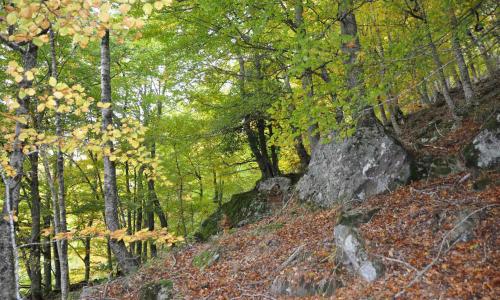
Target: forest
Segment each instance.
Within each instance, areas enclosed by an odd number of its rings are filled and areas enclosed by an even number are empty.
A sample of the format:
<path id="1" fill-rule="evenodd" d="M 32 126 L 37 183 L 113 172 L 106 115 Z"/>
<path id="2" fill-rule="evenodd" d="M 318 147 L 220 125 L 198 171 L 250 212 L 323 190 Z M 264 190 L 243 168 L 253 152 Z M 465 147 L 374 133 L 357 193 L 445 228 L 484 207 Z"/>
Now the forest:
<path id="1" fill-rule="evenodd" d="M 500 2 L 493 0 L 3 0 L 0 12 L 0 185 L 2 212 L 0 223 L 0 299 L 287 299 L 291 298 L 326 299 L 496 299 L 500 298 L 500 237 L 498 233 L 500 210 L 500 97 L 498 64 L 500 60 Z"/>

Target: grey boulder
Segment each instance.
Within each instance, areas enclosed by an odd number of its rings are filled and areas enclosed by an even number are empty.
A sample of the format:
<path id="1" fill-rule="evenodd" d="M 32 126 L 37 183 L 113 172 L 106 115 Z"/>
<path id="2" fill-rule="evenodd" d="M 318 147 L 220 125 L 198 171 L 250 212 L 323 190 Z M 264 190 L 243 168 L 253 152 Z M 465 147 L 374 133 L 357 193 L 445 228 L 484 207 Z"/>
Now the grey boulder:
<path id="1" fill-rule="evenodd" d="M 390 136 L 378 122 L 374 121 L 359 127 L 353 136 L 340 140 L 335 140 L 327 144 L 318 145 L 312 155 L 308 171 L 297 184 L 297 191 L 300 200 L 313 202 L 322 207 L 330 207 L 339 201 L 343 202 L 355 199 L 364 200 L 371 196 L 392 190 L 397 186 L 405 183 L 409 180 L 411 173 L 411 158 L 405 150 L 394 138 Z"/>

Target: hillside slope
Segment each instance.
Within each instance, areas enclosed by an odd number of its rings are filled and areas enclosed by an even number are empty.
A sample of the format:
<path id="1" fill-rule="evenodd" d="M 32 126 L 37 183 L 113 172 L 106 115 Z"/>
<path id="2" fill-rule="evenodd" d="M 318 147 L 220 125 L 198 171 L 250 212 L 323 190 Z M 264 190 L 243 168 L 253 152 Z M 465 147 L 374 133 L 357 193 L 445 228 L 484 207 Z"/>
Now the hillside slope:
<path id="1" fill-rule="evenodd" d="M 329 287 L 334 299 L 384 299 L 396 297 L 403 299 L 500 299 L 500 238 L 499 234 L 500 206 L 500 172 L 494 170 L 486 171 L 449 168 L 432 178 L 425 178 L 385 194 L 369 198 L 355 209 L 377 212 L 358 227 L 359 233 L 364 239 L 367 252 L 385 265 L 385 273 L 373 283 L 366 283 L 338 261 L 332 228 L 344 217 L 345 211 L 340 207 L 324 210 L 291 199 L 284 208 L 277 209 L 274 214 L 259 221 L 215 236 L 208 242 L 182 246 L 153 261 L 132 276 L 115 280 L 105 285 L 93 288 L 91 296 L 118 299 L 138 299 L 147 285 L 156 282 L 169 283 L 171 297 L 175 299 L 278 299 L 270 291 L 276 277 L 287 278 L 291 285 L 312 288 L 322 280 L 330 280 Z M 426 156 L 454 161 L 458 168 L 464 168 L 462 151 L 484 125 L 493 112 L 498 110 L 499 97 L 498 80 L 492 80 L 478 85 L 483 100 L 464 121 L 461 128 L 452 128 L 444 107 L 436 106 L 423 109 L 407 117 L 404 144 L 417 158 Z"/>

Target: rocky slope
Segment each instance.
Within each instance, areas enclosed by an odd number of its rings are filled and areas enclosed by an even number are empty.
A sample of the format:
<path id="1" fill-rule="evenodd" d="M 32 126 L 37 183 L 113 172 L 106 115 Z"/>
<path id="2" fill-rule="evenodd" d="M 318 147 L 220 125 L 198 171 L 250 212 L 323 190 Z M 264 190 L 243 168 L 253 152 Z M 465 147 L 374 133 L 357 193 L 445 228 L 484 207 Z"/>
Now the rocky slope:
<path id="1" fill-rule="evenodd" d="M 221 224 L 222 214 L 214 215 L 204 239 L 219 231 L 206 242 L 183 245 L 154 260 L 130 277 L 116 279 L 108 284 L 87 289 L 81 299 L 288 299 L 292 297 L 308 298 L 363 299 L 500 299 L 500 241 L 498 221 L 500 217 L 500 183 L 498 139 L 500 125 L 498 79 L 478 84 L 481 101 L 463 121 L 461 127 L 453 128 L 446 114 L 446 109 L 438 105 L 418 111 L 407 118 L 404 125 L 405 135 L 401 142 L 416 164 L 419 179 L 400 187 L 391 186 L 382 194 L 364 197 L 362 202 L 341 203 L 333 200 L 324 205 L 317 201 L 300 201 L 288 184 L 264 184 L 244 197 L 235 197 L 235 203 L 226 205 L 229 222 L 225 225 Z M 243 202 L 259 201 L 256 213 L 235 214 L 230 208 L 238 207 Z M 245 222 L 246 217 L 254 223 Z M 320 208 L 316 203 L 329 208 Z"/>

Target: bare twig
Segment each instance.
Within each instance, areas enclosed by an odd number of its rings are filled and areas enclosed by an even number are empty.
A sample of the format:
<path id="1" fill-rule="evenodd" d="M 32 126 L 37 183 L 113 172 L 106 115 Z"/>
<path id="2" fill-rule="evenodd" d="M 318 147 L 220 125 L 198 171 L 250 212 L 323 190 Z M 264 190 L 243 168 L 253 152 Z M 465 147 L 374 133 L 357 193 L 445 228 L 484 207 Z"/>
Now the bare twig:
<path id="1" fill-rule="evenodd" d="M 304 248 L 306 244 L 302 244 L 294 250 L 294 251 L 285 262 L 282 263 L 278 269 L 279 270 L 281 270 L 285 268 L 298 257 Z"/>
<path id="2" fill-rule="evenodd" d="M 414 271 L 418 271 L 419 270 L 410 264 L 402 260 L 397 259 L 388 257 L 382 255 L 374 254 L 374 256 L 381 258 L 385 260 L 395 262 L 401 264 Z"/>

